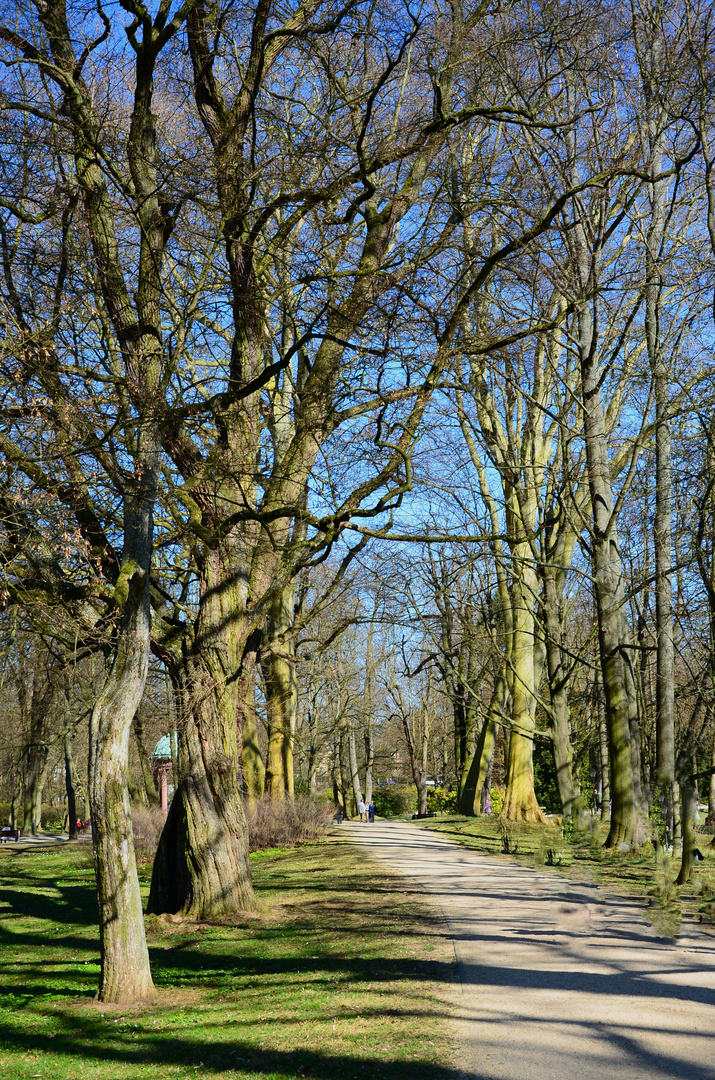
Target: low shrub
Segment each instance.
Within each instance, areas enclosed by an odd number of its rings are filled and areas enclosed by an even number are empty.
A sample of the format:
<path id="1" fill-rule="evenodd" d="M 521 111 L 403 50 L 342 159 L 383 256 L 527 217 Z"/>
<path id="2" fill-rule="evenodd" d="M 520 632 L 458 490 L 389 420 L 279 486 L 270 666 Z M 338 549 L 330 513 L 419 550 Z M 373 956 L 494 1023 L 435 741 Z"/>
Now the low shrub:
<path id="1" fill-rule="evenodd" d="M 164 815 L 159 807 L 149 807 L 139 804 L 134 804 L 132 808 L 132 817 L 135 853 L 137 861 L 142 863 L 151 862 L 155 856 L 165 819 Z"/>
<path id="2" fill-rule="evenodd" d="M 427 792 L 427 812 L 457 813 L 458 809 L 458 797 L 456 792 L 439 787 L 428 787 Z"/>
<path id="3" fill-rule="evenodd" d="M 64 821 L 65 812 L 63 808 L 56 807 L 48 804 L 42 806 L 40 823 L 42 829 L 61 829 Z"/>
<path id="4" fill-rule="evenodd" d="M 498 816 L 501 812 L 504 800 L 505 793 L 505 789 L 501 787 L 492 787 L 490 790 L 491 813 Z"/>
<path id="5" fill-rule="evenodd" d="M 373 792 L 373 800 L 376 808 L 376 812 L 379 817 L 392 817 L 411 812 L 416 811 L 416 792 L 414 787 L 387 785 L 377 787 Z"/>
<path id="6" fill-rule="evenodd" d="M 324 834 L 334 815 L 334 805 L 322 799 L 298 794 L 294 799 L 273 800 L 269 797 L 254 801 L 246 802 L 245 807 L 248 826 L 250 851 L 258 851 L 274 847 L 295 846 L 303 842 L 314 839 Z"/>

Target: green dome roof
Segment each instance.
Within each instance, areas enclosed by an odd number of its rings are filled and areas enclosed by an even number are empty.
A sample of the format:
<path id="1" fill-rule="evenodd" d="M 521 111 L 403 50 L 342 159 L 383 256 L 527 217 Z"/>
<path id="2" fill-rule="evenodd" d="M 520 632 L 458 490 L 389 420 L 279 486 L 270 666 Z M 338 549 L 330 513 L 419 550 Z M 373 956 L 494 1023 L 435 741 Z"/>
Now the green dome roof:
<path id="1" fill-rule="evenodd" d="M 171 759 L 172 755 L 170 737 L 168 733 L 159 739 L 151 756 L 154 759 Z M 173 732 L 174 753 L 177 753 L 177 733 Z"/>

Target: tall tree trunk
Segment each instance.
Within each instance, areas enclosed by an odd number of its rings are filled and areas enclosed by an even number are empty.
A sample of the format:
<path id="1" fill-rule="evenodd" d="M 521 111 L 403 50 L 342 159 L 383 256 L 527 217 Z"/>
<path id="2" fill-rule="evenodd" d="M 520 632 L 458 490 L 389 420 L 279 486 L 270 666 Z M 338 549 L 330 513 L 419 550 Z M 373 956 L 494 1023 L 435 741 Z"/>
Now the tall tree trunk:
<path id="1" fill-rule="evenodd" d="M 255 703 L 255 688 L 252 682 L 243 705 L 243 721 L 242 730 L 243 734 L 241 750 L 241 765 L 243 777 L 245 797 L 249 800 L 255 800 L 263 797 L 265 785 L 265 767 L 259 744 L 257 718 Z"/>
<path id="2" fill-rule="evenodd" d="M 264 676 L 268 725 L 268 748 L 265 772 L 265 793 L 275 799 L 294 796 L 294 776 L 293 749 L 297 717 L 297 685 L 295 667 L 295 645 L 293 637 L 294 615 L 294 587 L 291 581 L 272 602 L 268 631 L 268 640 L 262 664 Z"/>
<path id="3" fill-rule="evenodd" d="M 542 568 L 544 605 L 543 614 L 545 637 L 546 660 L 552 715 L 552 740 L 558 792 L 564 816 L 573 816 L 576 799 L 580 795 L 578 782 L 573 773 L 573 751 L 570 735 L 570 720 L 568 694 L 569 673 L 564 660 L 563 642 L 564 626 L 564 591 L 567 566 L 571 565 L 576 537 L 571 529 L 569 537 L 559 537 L 553 549 L 547 552 L 546 561 Z"/>
<path id="4" fill-rule="evenodd" d="M 153 992 L 134 849 L 127 775 L 130 729 L 144 692 L 148 670 L 151 625 L 150 620 L 149 575 L 152 554 L 153 508 L 154 493 L 143 487 L 138 496 L 125 506 L 125 551 L 115 594 L 123 610 L 115 652 L 107 678 L 92 711 L 90 724 L 91 764 L 89 795 L 99 912 L 101 970 L 98 1000 L 121 1004 L 149 997 Z"/>
<path id="5" fill-rule="evenodd" d="M 315 717 L 315 713 L 314 702 L 311 702 L 306 711 L 308 734 L 307 757 L 307 776 L 309 792 L 314 793 L 317 789 L 317 776 L 319 760 L 319 748 L 317 744 L 317 727 Z"/>
<path id="6" fill-rule="evenodd" d="M 75 771 L 72 747 L 73 732 L 67 731 L 64 738 L 65 783 L 67 799 L 68 831 L 69 840 L 77 838 L 77 817 L 75 787 Z"/>
<path id="7" fill-rule="evenodd" d="M 662 14 L 657 7 L 645 17 L 634 19 L 635 40 L 643 91 L 645 119 L 649 143 L 650 207 L 645 256 L 645 320 L 646 342 L 653 380 L 655 401 L 655 440 L 656 446 L 654 539 L 657 655 L 656 684 L 656 781 L 668 839 L 673 833 L 673 787 L 675 778 L 674 691 L 674 658 L 672 592 L 672 480 L 670 410 L 670 371 L 660 332 L 663 279 L 661 266 L 668 181 L 662 177 L 668 118 L 663 116 L 661 102 L 664 74 L 663 69 Z"/>
<path id="8" fill-rule="evenodd" d="M 711 755 L 711 766 L 714 770 L 709 779 L 708 800 L 708 812 L 706 822 L 709 826 L 715 826 L 715 727 L 712 732 Z"/>
<path id="9" fill-rule="evenodd" d="M 506 666 L 506 661 L 502 661 L 498 675 L 495 681 L 490 702 L 479 736 L 475 753 L 460 796 L 459 807 L 460 813 L 471 815 L 480 813 L 482 809 L 485 789 L 485 784 L 493 754 L 497 732 L 508 716 L 510 694 Z"/>
<path id="10" fill-rule="evenodd" d="M 48 714 L 52 706 L 54 695 L 53 680 L 56 674 L 51 665 L 48 671 L 48 681 L 39 694 L 36 688 L 30 699 L 29 733 L 27 742 L 24 774 L 23 827 L 25 833 L 36 836 L 41 826 L 42 797 L 44 789 L 49 753 L 46 730 Z"/>
<path id="11" fill-rule="evenodd" d="M 360 780 L 357 757 L 356 737 L 354 729 L 351 724 L 347 734 L 348 750 L 350 774 L 352 790 L 356 808 L 359 803 L 363 801 Z"/>
<path id="12" fill-rule="evenodd" d="M 372 717 L 368 714 L 366 718 L 366 723 L 364 739 L 366 760 L 365 783 L 365 800 L 367 804 L 372 801 L 373 791 L 374 744 L 372 730 Z"/>
<path id="13" fill-rule="evenodd" d="M 430 736 L 430 716 L 432 704 L 431 682 L 428 682 L 426 695 L 421 704 L 421 718 L 414 717 L 411 725 L 409 713 L 405 706 L 401 695 L 394 700 L 399 701 L 400 714 L 410 765 L 418 799 L 418 813 L 422 815 L 427 814 L 427 771 Z"/>
<path id="14" fill-rule="evenodd" d="M 191 653 L 172 666 L 171 673 L 176 702 L 178 738 L 178 785 L 155 859 L 147 911 L 154 914 L 175 913 L 197 920 L 213 919 L 252 908 L 254 901 L 248 852 L 248 833 L 239 785 L 240 761 L 237 724 L 239 709 L 247 693 L 253 671 L 247 669 L 255 652 L 244 655 L 250 638 L 235 613 L 242 610 L 239 588 L 225 566 L 225 553 L 213 549 L 204 555 L 199 608 Z"/>
<path id="15" fill-rule="evenodd" d="M 599 742 L 600 762 L 602 781 L 602 794 L 601 819 L 604 820 L 610 816 L 611 795 L 610 790 L 610 771 L 608 737 L 607 726 L 605 716 L 605 701 L 601 682 L 598 678 L 595 683 L 595 691 L 597 695 L 597 709 Z"/>
<path id="16" fill-rule="evenodd" d="M 342 782 L 340 762 L 341 747 L 340 736 L 333 743 L 332 770 L 332 782 L 334 799 L 336 806 L 336 810 L 342 811 L 343 816 L 348 816 L 344 792 Z"/>
<path id="17" fill-rule="evenodd" d="M 374 626 L 370 623 L 367 636 L 365 654 L 364 716 L 365 776 L 365 801 L 367 805 L 372 801 L 373 789 L 374 745 L 373 730 L 373 684 L 372 680 L 373 670 L 373 648 L 372 650 Z"/>
<path id="18" fill-rule="evenodd" d="M 25 773 L 23 811 L 23 827 L 26 834 L 37 836 L 41 825 L 42 799 L 46 777 L 46 771 L 49 749 L 46 745 L 37 742 L 28 747 Z"/>
<path id="19" fill-rule="evenodd" d="M 454 740 L 455 746 L 455 767 L 457 783 L 458 798 L 460 798 L 471 764 L 473 753 L 470 758 L 468 745 L 464 687 L 460 679 L 455 679 L 453 691 Z"/>
<path id="20" fill-rule="evenodd" d="M 338 764 L 340 788 L 345 818 L 351 818 L 357 808 L 352 806 L 352 801 L 350 797 L 350 786 L 345 764 L 345 734 L 342 730 L 339 737 L 338 750 Z"/>
<path id="21" fill-rule="evenodd" d="M 155 807 L 159 805 L 159 799 L 154 781 L 148 754 L 144 741 L 143 722 L 140 708 L 135 716 L 132 725 L 142 776 L 144 796 L 146 805 Z"/>
<path id="22" fill-rule="evenodd" d="M 592 512 L 592 549 L 594 584 L 598 619 L 599 645 L 610 759 L 611 821 L 606 846 L 633 841 L 636 833 L 637 806 L 635 797 L 631 735 L 633 718 L 637 724 L 637 702 L 631 663 L 625 605 L 624 573 L 618 538 L 608 456 L 608 446 L 599 370 L 597 365 L 592 313 L 586 302 L 579 311 L 579 346 L 581 366 L 583 421 Z"/>
<path id="23" fill-rule="evenodd" d="M 525 560 L 520 570 L 520 575 L 514 585 L 512 662 L 513 669 L 512 706 L 512 727 L 510 737 L 506 783 L 507 787 L 503 811 L 507 819 L 540 821 L 543 817 L 534 793 L 533 760 L 536 697 L 538 678 L 536 654 L 538 645 L 535 636 L 534 604 L 536 592 L 536 575 L 532 567 Z"/>
<path id="24" fill-rule="evenodd" d="M 681 763 L 681 770 L 680 787 L 682 802 L 682 816 L 681 821 L 683 846 L 680 870 L 675 884 L 682 885 L 688 882 L 691 876 L 695 858 L 696 838 L 695 824 L 697 809 L 697 789 L 695 783 L 691 778 L 693 769 L 694 759 L 687 755 Z"/>
<path id="25" fill-rule="evenodd" d="M 573 773 L 573 748 L 571 744 L 567 688 L 564 684 L 559 684 L 551 695 L 552 719 L 552 740 L 557 786 L 564 816 L 569 817 L 573 816 L 579 792 Z"/>

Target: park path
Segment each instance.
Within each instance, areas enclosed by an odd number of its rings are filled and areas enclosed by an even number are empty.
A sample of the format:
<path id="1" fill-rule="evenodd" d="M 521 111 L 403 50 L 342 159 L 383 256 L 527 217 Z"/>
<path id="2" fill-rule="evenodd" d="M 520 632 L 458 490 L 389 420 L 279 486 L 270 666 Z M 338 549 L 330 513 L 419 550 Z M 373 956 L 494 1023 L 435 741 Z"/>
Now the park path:
<path id="1" fill-rule="evenodd" d="M 451 931 L 463 986 L 456 1020 L 478 1080 L 715 1080 L 715 940 L 689 923 L 676 943 L 660 936 L 642 919 L 642 905 L 631 899 L 602 893 L 598 888 L 469 851 L 440 835 L 403 822 L 379 822 L 373 825 L 345 824 L 341 829 L 378 859 L 416 880 L 443 910 Z"/>

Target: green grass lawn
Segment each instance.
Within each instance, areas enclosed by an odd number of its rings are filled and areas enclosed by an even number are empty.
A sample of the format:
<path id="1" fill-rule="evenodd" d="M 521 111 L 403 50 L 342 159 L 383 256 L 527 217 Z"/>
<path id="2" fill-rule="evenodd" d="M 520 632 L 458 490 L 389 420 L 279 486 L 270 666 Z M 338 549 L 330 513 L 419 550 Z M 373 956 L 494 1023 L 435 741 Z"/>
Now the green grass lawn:
<path id="1" fill-rule="evenodd" d="M 698 845 L 705 858 L 704 862 L 697 863 L 690 883 L 678 890 L 672 883 L 679 870 L 679 859 L 660 858 L 657 864 L 654 851 L 650 843 L 631 851 L 603 848 L 609 825 L 595 818 L 590 821 L 590 827 L 575 831 L 564 838 L 560 825 L 553 823 L 509 823 L 507 827 L 511 854 L 505 856 L 499 819 L 492 815 L 473 818 L 456 815 L 420 821 L 422 827 L 440 832 L 455 841 L 482 853 L 511 859 L 620 892 L 632 893 L 643 899 L 645 916 L 658 931 L 669 936 L 677 936 L 683 918 L 695 919 L 707 929 L 715 928 L 715 850 L 711 845 L 711 832 L 699 834 Z"/>
<path id="2" fill-rule="evenodd" d="M 202 1077 L 269 1080 L 306 1076 L 336 1080 L 457 1080 L 461 1076 L 447 1022 L 458 980 L 452 947 L 438 913 L 426 906 L 419 890 L 368 862 L 363 854 L 336 836 L 298 849 L 264 852 L 252 858 L 259 910 L 230 924 L 170 924 L 154 917 L 147 920 L 157 1002 L 132 1008 L 105 1006 L 93 1001 L 99 967 L 93 875 L 88 844 L 22 852 L 0 850 L 0 1080 L 168 1080 Z M 148 889 L 149 870 L 140 875 Z"/>

